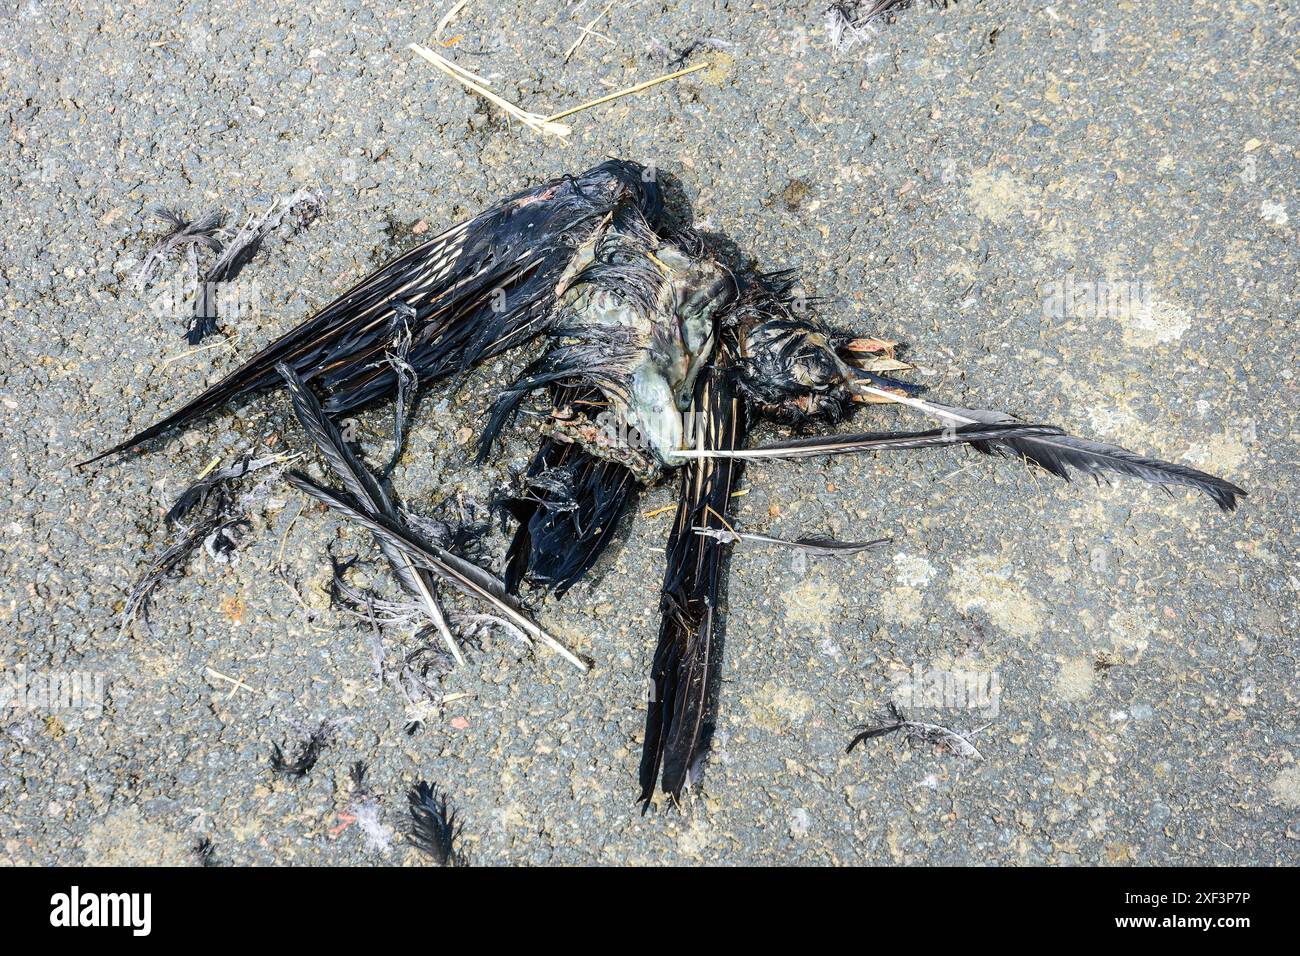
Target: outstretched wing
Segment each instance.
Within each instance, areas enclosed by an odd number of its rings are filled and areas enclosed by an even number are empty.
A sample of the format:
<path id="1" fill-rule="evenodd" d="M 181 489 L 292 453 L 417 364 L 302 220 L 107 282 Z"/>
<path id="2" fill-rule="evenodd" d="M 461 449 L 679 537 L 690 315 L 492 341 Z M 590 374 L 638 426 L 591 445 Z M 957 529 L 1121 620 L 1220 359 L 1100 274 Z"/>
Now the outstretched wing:
<path id="1" fill-rule="evenodd" d="M 424 383 L 467 369 L 482 360 L 523 342 L 542 331 L 552 312 L 555 287 L 576 249 L 615 206 L 631 197 L 653 223 L 662 215 L 658 186 L 632 161 L 610 160 L 576 177 L 567 176 L 517 194 L 393 260 L 257 354 L 238 369 L 164 419 L 85 463 L 130 450 L 246 393 L 280 386 L 276 365 L 285 364 L 305 381 L 315 380 L 330 391 L 323 407 L 330 414 L 351 410 L 394 391 L 397 373 L 386 358 L 403 319 L 417 330 L 407 359 Z"/>
<path id="2" fill-rule="evenodd" d="M 679 505 L 667 550 L 667 561 L 661 599 L 661 627 L 651 669 L 646 725 L 640 769 L 641 800 L 648 806 L 662 767 L 662 790 L 678 800 L 701 740 L 711 673 L 718 656 L 717 611 L 724 561 L 731 545 L 694 529 L 726 529 L 730 497 L 740 477 L 744 461 L 733 458 L 699 458 L 682 468 Z M 729 353 L 699 377 L 693 406 L 700 448 L 732 450 L 743 446 L 747 431 L 745 409 L 734 390 L 730 376 Z"/>

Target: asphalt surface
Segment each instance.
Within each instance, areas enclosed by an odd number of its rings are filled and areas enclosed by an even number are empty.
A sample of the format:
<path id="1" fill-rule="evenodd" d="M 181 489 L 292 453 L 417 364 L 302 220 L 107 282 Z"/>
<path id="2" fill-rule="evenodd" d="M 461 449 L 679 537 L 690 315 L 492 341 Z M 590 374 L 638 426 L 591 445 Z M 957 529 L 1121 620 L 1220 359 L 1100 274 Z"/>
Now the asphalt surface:
<path id="1" fill-rule="evenodd" d="M 3 12 L 0 226 L 0 417 L 5 514 L 0 524 L 0 677 L 101 674 L 103 711 L 10 703 L 0 714 L 0 863 L 191 862 L 205 837 L 218 864 L 422 863 L 405 843 L 405 789 L 420 778 L 443 785 L 464 822 L 464 849 L 472 863 L 1280 864 L 1300 856 L 1300 745 L 1297 656 L 1296 228 L 1300 221 L 1295 13 L 1275 2 L 963 2 L 943 11 L 918 7 L 834 54 L 820 4 L 615 3 L 466 5 L 435 47 L 542 114 L 654 76 L 695 39 L 709 39 L 685 59 L 715 67 L 574 117 L 567 145 L 514 125 L 405 49 L 432 39 L 445 7 L 419 4 L 381 13 L 362 3 L 5 2 Z M 700 227 L 727 235 L 765 267 L 796 267 L 836 323 L 902 341 L 939 400 L 996 407 L 1223 475 L 1251 491 L 1238 513 L 1128 482 L 1065 484 L 1011 462 L 943 452 L 750 467 L 738 525 L 778 536 L 894 537 L 889 548 L 837 562 L 742 545 L 730 566 L 723 666 L 710 755 L 683 808 L 637 813 L 635 779 L 672 484 L 645 493 L 614 554 L 563 600 L 543 603 L 541 621 L 595 663 L 585 677 L 545 650 L 531 656 L 505 637 L 486 637 L 467 667 L 438 680 L 421 730 L 391 676 L 416 645 L 408 630 L 384 632 L 382 684 L 370 627 L 327 607 L 328 549 L 375 558 L 366 540 L 280 485 L 259 499 L 237 564 L 195 559 L 158 591 L 151 630 L 118 627 L 130 584 L 171 540 L 160 519 L 173 497 L 211 462 L 254 450 L 303 448 L 282 399 L 243 402 L 136 459 L 80 471 L 73 464 L 161 415 L 397 251 L 520 187 L 615 155 L 650 163 L 679 180 Z M 236 221 L 303 186 L 326 194 L 326 212 L 305 230 L 277 230 L 243 275 L 254 304 L 201 351 L 183 341 L 185 318 L 130 281 L 160 229 L 149 207 L 225 208 Z M 474 468 L 466 439 L 519 356 L 486 367 L 457 394 L 429 393 L 394 484 L 411 506 L 486 501 L 528 457 L 533 436 L 521 425 L 489 469 Z M 893 697 L 905 714 L 968 735 L 979 759 L 898 735 L 844 746 Z M 271 776 L 267 752 L 328 720 L 334 740 L 301 781 Z M 366 761 L 379 822 L 370 841 L 352 813 L 348 767 Z M 361 443 L 376 462 L 389 451 L 389 411 L 361 416 Z M 967 681 L 986 695 L 938 702 L 905 689 Z M 915 425 L 904 413 L 871 408 L 860 422 Z M 564 53 L 594 17 L 594 31 L 566 62 Z"/>

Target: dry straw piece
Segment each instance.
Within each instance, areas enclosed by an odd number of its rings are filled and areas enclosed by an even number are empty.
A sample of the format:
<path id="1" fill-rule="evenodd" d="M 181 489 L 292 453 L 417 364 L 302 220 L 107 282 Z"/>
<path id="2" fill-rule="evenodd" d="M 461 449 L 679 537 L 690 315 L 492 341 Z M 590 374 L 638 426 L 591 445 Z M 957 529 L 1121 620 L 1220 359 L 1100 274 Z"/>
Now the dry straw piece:
<path id="1" fill-rule="evenodd" d="M 489 89 L 490 81 L 463 68 L 429 48 L 417 43 L 409 43 L 408 48 L 462 85 L 488 100 L 505 112 L 536 132 L 550 134 L 562 140 L 571 133 L 571 127 L 558 121 L 572 115 L 710 67 L 714 64 L 705 62 L 650 79 L 548 116 L 526 110 L 508 101 Z"/>

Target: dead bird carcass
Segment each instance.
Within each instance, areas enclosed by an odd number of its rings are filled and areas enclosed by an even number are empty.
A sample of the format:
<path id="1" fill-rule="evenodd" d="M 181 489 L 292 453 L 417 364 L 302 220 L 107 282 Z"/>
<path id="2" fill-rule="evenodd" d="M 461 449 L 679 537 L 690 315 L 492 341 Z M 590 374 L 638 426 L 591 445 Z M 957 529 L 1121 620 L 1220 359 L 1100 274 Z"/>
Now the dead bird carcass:
<path id="1" fill-rule="evenodd" d="M 405 588 L 418 597 L 457 657 L 456 640 L 437 607 L 436 585 L 446 581 L 483 601 L 531 638 L 551 642 L 513 597 L 524 579 L 560 595 L 593 566 L 640 488 L 677 470 L 681 495 L 669 540 L 640 771 L 641 799 L 649 802 L 657 782 L 676 800 L 701 743 L 710 675 L 717 663 L 717 612 L 723 563 L 737 535 L 728 513 L 746 461 L 969 445 L 983 453 L 1017 457 L 1059 476 L 1113 474 L 1199 490 L 1228 512 L 1246 492 L 1227 480 L 982 408 L 965 408 L 920 398 L 920 389 L 893 376 L 909 367 L 894 355 L 894 343 L 837 331 L 817 318 L 790 274 L 732 266 L 701 234 L 671 224 L 653 172 L 631 161 L 614 160 L 516 194 L 389 262 L 168 417 L 97 457 L 133 450 L 244 394 L 289 386 L 297 415 L 341 485 L 334 490 L 293 472 L 291 482 L 373 533 Z M 516 524 L 502 580 L 429 540 L 341 438 L 332 418 L 405 393 L 412 375 L 424 386 L 459 375 L 486 359 L 524 346 L 531 358 L 497 398 L 479 441 L 480 461 L 521 404 L 540 391 L 549 401 L 549 413 L 522 491 L 511 505 Z M 867 403 L 896 403 L 935 421 L 932 430 L 804 437 L 752 447 L 751 427 L 766 419 L 806 428 L 839 424 Z"/>

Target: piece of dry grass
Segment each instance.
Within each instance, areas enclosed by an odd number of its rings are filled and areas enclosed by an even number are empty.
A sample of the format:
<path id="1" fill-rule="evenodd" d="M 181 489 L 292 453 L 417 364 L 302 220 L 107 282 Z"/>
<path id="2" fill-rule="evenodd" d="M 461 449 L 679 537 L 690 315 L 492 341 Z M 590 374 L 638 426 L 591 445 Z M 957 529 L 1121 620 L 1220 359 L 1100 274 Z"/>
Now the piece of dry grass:
<path id="1" fill-rule="evenodd" d="M 610 0 L 598 15 L 591 20 L 585 27 L 581 28 L 578 36 L 566 51 L 564 57 L 566 63 L 585 41 L 589 35 L 595 34 L 595 27 L 609 12 L 617 2 L 617 0 Z"/>
<path id="2" fill-rule="evenodd" d="M 546 121 L 552 122 L 623 97 L 640 92 L 662 83 L 667 82 L 712 66 L 712 62 L 703 62 L 693 66 L 662 75 L 589 101 L 546 117 Z"/>
<path id="3" fill-rule="evenodd" d="M 484 79 L 473 74 L 432 50 L 419 44 L 411 43 L 408 48 L 467 88 L 481 96 L 534 131 L 551 135 L 564 139 L 571 131 L 570 127 L 519 107 L 488 89 Z"/>
<path id="4" fill-rule="evenodd" d="M 435 28 L 434 35 L 435 39 L 440 39 L 443 31 L 449 23 L 466 5 L 469 0 L 459 0 L 454 5 L 447 10 L 439 20 Z"/>
<path id="5" fill-rule="evenodd" d="M 547 116 L 524 109 L 510 102 L 489 89 L 489 81 L 459 66 L 449 59 L 421 44 L 409 43 L 408 48 L 462 85 L 481 96 L 535 132 L 550 134 L 564 141 L 571 131 L 571 127 L 558 121 L 575 114 L 632 94 L 638 93 L 655 86 L 713 66 L 712 62 L 705 62 L 644 81 Z"/>

